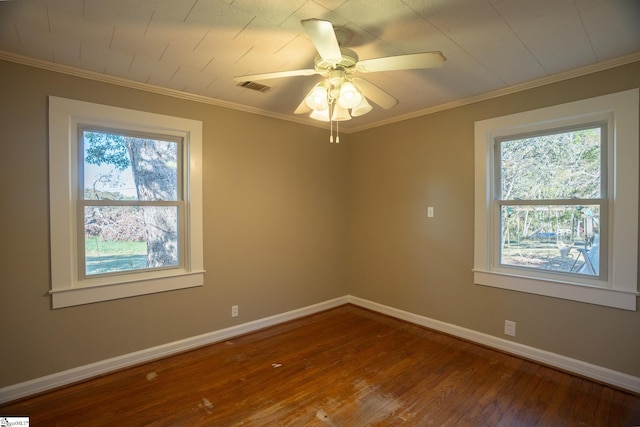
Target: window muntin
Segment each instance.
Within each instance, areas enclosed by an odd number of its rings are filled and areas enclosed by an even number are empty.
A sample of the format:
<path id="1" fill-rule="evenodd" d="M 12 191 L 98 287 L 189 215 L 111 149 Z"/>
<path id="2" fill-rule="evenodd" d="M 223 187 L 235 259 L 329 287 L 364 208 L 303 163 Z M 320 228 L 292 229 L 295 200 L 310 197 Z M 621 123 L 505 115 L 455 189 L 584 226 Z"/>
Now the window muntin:
<path id="1" fill-rule="evenodd" d="M 106 129 L 80 128 L 79 139 L 82 143 L 79 206 L 84 214 L 78 218 L 80 223 L 79 236 L 83 236 L 83 242 L 79 246 L 79 264 L 81 277 L 90 277 L 100 274 L 141 271 L 177 267 L 182 264 L 181 257 L 184 237 L 179 222 L 184 205 L 182 198 L 182 142 L 178 139 L 160 135 L 138 135 L 122 131 Z"/>
<path id="2" fill-rule="evenodd" d="M 600 246 L 606 246 L 607 224 L 602 224 L 608 206 L 607 193 L 606 155 L 607 151 L 607 123 L 599 123 L 538 133 L 497 138 L 494 147 L 495 162 L 494 211 L 498 228 L 495 260 L 500 267 L 536 270 L 573 275 L 585 275 L 606 280 L 607 260 L 600 250 Z"/>

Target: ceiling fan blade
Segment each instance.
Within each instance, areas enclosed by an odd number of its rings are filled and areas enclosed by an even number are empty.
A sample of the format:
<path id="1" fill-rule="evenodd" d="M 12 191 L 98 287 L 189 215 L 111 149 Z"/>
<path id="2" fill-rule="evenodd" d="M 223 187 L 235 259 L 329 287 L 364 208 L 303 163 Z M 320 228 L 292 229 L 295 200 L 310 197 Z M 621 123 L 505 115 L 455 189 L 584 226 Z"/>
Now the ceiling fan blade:
<path id="1" fill-rule="evenodd" d="M 298 70 L 294 70 L 275 72 L 257 74 L 237 76 L 234 77 L 233 80 L 239 82 L 249 81 L 270 79 L 287 77 L 300 76 L 309 76 L 314 75 L 319 73 L 314 69 L 302 69 Z"/>
<path id="2" fill-rule="evenodd" d="M 364 96 L 384 109 L 388 109 L 392 108 L 398 104 L 398 100 L 386 92 L 367 80 L 359 77 L 355 77 L 350 80 L 361 92 Z"/>
<path id="3" fill-rule="evenodd" d="M 441 67 L 445 63 L 446 59 L 442 53 L 438 51 L 429 52 L 413 54 L 385 57 L 359 61 L 356 65 L 356 70 L 364 73 L 373 72 L 401 70 L 429 68 Z"/>
<path id="4" fill-rule="evenodd" d="M 302 26 L 310 37 L 321 58 L 330 63 L 337 63 L 341 60 L 342 56 L 333 26 L 330 21 L 315 19 L 301 20 Z"/>

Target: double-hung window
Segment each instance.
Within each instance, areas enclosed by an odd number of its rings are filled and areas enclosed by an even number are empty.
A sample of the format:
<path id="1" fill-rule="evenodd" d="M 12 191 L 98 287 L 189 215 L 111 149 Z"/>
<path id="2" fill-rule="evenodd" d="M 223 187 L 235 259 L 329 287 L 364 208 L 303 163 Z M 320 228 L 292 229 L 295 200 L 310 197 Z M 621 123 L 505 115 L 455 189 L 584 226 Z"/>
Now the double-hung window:
<path id="1" fill-rule="evenodd" d="M 635 310 L 637 291 L 638 174 L 638 90 L 632 90 L 538 110 L 476 122 L 476 191 L 474 281 L 479 284 L 609 306 Z"/>
<path id="2" fill-rule="evenodd" d="M 79 140 L 82 144 L 79 183 L 80 192 L 78 202 L 81 213 L 78 234 L 83 241 L 79 246 L 80 276 L 84 278 L 114 273 L 177 268 L 184 262 L 184 229 L 182 222 L 185 208 L 182 184 L 182 139 L 158 134 L 141 135 L 121 130 L 89 127 L 80 127 Z"/>
<path id="3" fill-rule="evenodd" d="M 53 307 L 57 308 L 203 285 L 202 226 L 201 139 L 202 125 L 197 121 L 59 98 L 50 96 L 50 188 L 52 295 Z"/>
<path id="4" fill-rule="evenodd" d="M 607 258 L 603 256 L 600 247 L 607 247 L 606 227 L 600 232 L 600 222 L 608 217 L 606 158 L 607 148 L 607 123 L 594 123 L 563 129 L 550 130 L 540 133 L 496 138 L 494 149 L 495 160 L 493 173 L 495 177 L 494 214 L 496 234 L 495 256 L 498 265 L 536 273 L 567 273 L 567 277 L 582 275 L 597 277 L 606 277 Z"/>

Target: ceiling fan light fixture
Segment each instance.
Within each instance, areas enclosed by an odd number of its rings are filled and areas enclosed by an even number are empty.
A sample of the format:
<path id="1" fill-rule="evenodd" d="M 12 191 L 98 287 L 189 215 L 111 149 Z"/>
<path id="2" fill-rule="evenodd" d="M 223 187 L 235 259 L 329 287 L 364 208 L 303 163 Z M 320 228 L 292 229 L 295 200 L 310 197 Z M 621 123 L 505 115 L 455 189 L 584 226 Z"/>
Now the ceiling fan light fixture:
<path id="1" fill-rule="evenodd" d="M 321 19 L 312 18 L 300 21 L 303 28 L 308 35 L 317 53 L 313 68 L 270 72 L 234 77 L 234 81 L 245 82 L 286 77 L 319 75 L 323 76 L 323 80 L 315 85 L 311 91 L 300 102 L 293 114 L 307 114 L 311 111 L 309 118 L 330 122 L 330 141 L 333 142 L 333 129 L 335 120 L 336 137 L 335 142 L 339 142 L 339 121 L 343 121 L 366 114 L 373 110 L 366 97 L 384 109 L 390 109 L 398 105 L 398 100 L 391 95 L 364 78 L 354 76 L 354 73 L 365 73 L 420 69 L 440 67 L 445 63 L 446 59 L 442 52 L 436 51 L 390 56 L 360 60 L 357 53 L 342 46 L 351 40 L 352 35 L 347 28 L 335 28 L 331 22 Z M 249 83 L 240 83 L 244 86 Z"/>
<path id="2" fill-rule="evenodd" d="M 318 83 L 314 88 L 309 94 L 305 100 L 308 107 L 315 111 L 323 111 L 328 109 L 327 90 L 322 83 Z"/>
<path id="3" fill-rule="evenodd" d="M 343 108 L 348 109 L 353 108 L 359 105 L 362 100 L 363 96 L 355 87 L 352 83 L 347 81 L 343 83 L 340 88 L 340 94 L 338 100 L 338 105 Z"/>
<path id="4" fill-rule="evenodd" d="M 371 111 L 372 107 L 364 96 L 362 96 L 361 101 L 357 106 L 352 108 L 351 114 L 354 118 L 355 117 L 361 116 Z"/>

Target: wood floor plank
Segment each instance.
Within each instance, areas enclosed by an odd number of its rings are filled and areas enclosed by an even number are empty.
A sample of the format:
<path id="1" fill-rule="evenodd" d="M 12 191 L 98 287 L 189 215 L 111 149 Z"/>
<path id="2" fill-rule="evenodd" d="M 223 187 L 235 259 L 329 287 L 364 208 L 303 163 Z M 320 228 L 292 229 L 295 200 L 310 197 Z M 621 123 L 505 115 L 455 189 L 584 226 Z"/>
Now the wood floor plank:
<path id="1" fill-rule="evenodd" d="M 33 426 L 90 426 L 117 425 L 156 426 L 442 426 L 627 426 L 640 425 L 640 397 L 515 357 L 353 306 L 348 305 L 157 361 L 134 367 L 0 407 L 0 416 L 28 415 Z"/>

